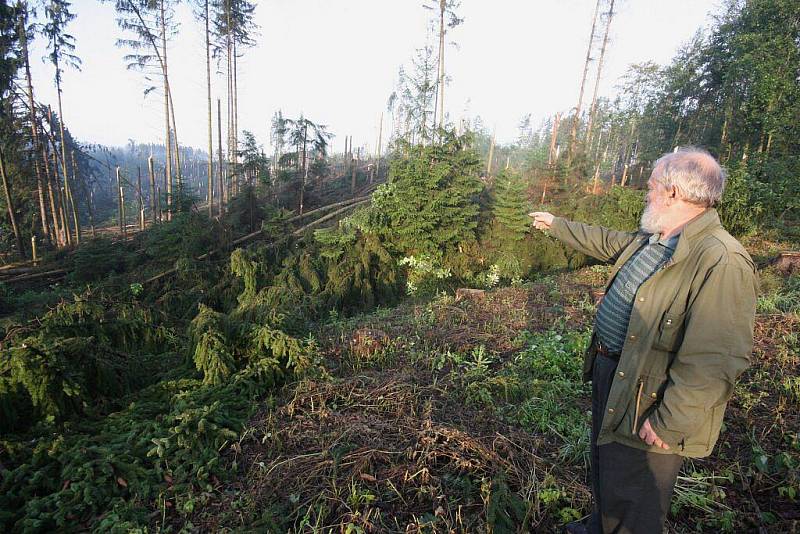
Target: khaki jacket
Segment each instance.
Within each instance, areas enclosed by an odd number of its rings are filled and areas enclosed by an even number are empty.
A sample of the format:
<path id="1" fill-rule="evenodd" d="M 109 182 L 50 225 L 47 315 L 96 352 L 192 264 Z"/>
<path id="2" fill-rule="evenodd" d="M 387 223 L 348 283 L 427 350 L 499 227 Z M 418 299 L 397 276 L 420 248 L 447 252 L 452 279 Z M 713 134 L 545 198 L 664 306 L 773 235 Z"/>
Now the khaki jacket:
<path id="1" fill-rule="evenodd" d="M 732 394 L 736 378 L 750 365 L 758 281 L 754 263 L 741 244 L 725 231 L 715 210 L 710 208 L 689 222 L 682 231 L 672 258 L 640 287 L 636 295 L 620 360 L 612 385 L 597 445 L 614 442 L 659 453 L 675 453 L 690 457 L 709 456 L 718 438 L 726 406 Z M 615 263 L 606 290 L 621 267 L 649 238 L 651 234 L 621 232 L 555 218 L 550 229 L 551 234 L 572 248 L 605 262 Z M 669 450 L 649 446 L 638 437 L 638 432 L 645 419 L 649 420 L 656 434 L 670 446 Z M 595 354 L 591 347 L 585 355 L 584 378 L 590 380 Z"/>

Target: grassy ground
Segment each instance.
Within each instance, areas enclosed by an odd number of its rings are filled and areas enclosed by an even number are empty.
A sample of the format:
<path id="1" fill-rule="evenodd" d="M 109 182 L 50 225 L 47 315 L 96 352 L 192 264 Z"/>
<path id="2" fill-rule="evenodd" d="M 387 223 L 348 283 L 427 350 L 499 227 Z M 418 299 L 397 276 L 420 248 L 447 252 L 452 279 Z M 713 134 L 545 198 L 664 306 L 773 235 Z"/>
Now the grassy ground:
<path id="1" fill-rule="evenodd" d="M 0 436 L 0 524 L 15 525 L 16 531 L 91 530 L 126 532 L 147 525 L 155 532 L 232 531 L 301 532 L 555 532 L 566 522 L 587 515 L 591 501 L 586 483 L 590 389 L 580 381 L 581 354 L 587 344 L 597 296 L 609 271 L 601 266 L 542 278 L 522 286 L 475 293 L 460 299 L 445 295 L 342 320 L 335 313 L 311 330 L 324 368 L 289 386 L 279 376 L 266 380 L 246 368 L 221 385 L 204 384 L 183 350 L 186 311 L 215 284 L 229 284 L 225 298 L 235 302 L 240 283 L 209 275 L 197 284 L 198 270 L 190 266 L 178 273 L 179 284 L 159 297 L 151 309 L 174 320 L 159 321 L 176 345 L 145 356 L 158 371 L 144 373 L 159 382 L 136 384 L 128 396 L 113 396 L 60 427 L 43 426 L 24 436 Z M 767 232 L 745 241 L 762 270 L 753 364 L 738 384 L 719 445 L 711 458 L 686 463 L 677 487 L 669 527 L 673 532 L 796 532 L 800 523 L 800 356 L 800 272 L 782 271 L 768 263 L 780 250 L 797 249 L 800 233 L 781 232 L 782 240 Z M 121 257 L 122 273 L 109 272 L 90 247 L 85 252 L 83 278 L 120 291 L 120 301 L 136 303 L 135 285 L 123 276 L 134 263 Z M 59 295 L 33 291 L 13 297 L 14 308 L 32 314 L 69 292 L 66 284 Z M 151 257 L 165 259 L 154 236 Z"/>
<path id="2" fill-rule="evenodd" d="M 500 289 L 456 301 L 448 296 L 345 320 L 332 319 L 318 334 L 328 367 L 326 376 L 294 384 L 255 416 L 224 460 L 239 473 L 202 496 L 203 504 L 180 524 L 206 531 L 260 530 L 280 532 L 551 532 L 589 512 L 590 494 L 586 477 L 588 458 L 589 389 L 580 380 L 581 354 L 587 342 L 597 290 L 601 290 L 607 269 L 596 267 L 543 279 L 524 287 Z M 766 283 L 759 304 L 753 365 L 741 379 L 728 413 L 721 441 L 711 458 L 686 462 L 677 487 L 668 528 L 675 532 L 797 531 L 800 520 L 800 420 L 799 277 L 767 269 L 763 275 Z"/>

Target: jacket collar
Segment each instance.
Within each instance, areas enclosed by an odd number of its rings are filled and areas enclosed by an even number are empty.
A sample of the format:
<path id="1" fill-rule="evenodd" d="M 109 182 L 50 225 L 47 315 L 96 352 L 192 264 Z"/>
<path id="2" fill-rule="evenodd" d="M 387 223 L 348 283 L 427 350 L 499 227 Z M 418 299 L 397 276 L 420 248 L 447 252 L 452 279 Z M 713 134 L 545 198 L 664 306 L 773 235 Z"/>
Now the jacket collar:
<path id="1" fill-rule="evenodd" d="M 671 259 L 667 264 L 673 264 L 685 258 L 688 254 L 693 244 L 698 237 L 704 234 L 708 230 L 721 226 L 720 218 L 717 212 L 714 208 L 709 208 L 686 223 L 680 234 L 677 246 Z"/>

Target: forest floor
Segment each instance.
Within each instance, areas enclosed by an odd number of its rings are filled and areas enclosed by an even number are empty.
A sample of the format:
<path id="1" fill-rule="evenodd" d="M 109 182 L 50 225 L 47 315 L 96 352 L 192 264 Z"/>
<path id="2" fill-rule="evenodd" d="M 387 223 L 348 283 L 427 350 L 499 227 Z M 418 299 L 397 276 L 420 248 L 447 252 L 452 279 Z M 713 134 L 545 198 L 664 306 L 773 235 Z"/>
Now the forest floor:
<path id="1" fill-rule="evenodd" d="M 42 422 L 27 434 L 0 436 L 0 519 L 11 531 L 42 532 L 57 530 L 127 531 L 145 526 L 157 532 L 222 532 L 231 531 L 343 533 L 412 532 L 558 532 L 565 523 L 587 516 L 591 505 L 588 471 L 590 389 L 581 379 L 582 355 L 589 340 L 596 299 L 610 270 L 602 265 L 542 276 L 518 286 L 413 300 L 345 319 L 334 311 L 302 334 L 318 349 L 312 372 L 286 385 L 282 379 L 257 380 L 247 368 L 215 386 L 203 382 L 186 355 L 188 339 L 181 335 L 197 304 L 220 283 L 234 301 L 242 286 L 223 270 L 226 259 L 188 264 L 171 283 L 151 290 L 152 309 L 171 320 L 140 317 L 122 304 L 139 305 L 133 290 L 143 291 L 141 281 L 176 264 L 166 249 L 194 258 L 216 244 L 192 216 L 136 237 L 136 253 L 101 240 L 81 250 L 64 285 L 8 294 L 12 314 L 0 317 L 9 338 L 45 331 L 72 344 L 83 339 L 97 350 L 96 335 L 122 340 L 111 352 L 134 353 L 130 345 L 154 344 L 122 362 L 137 367 L 127 395 L 102 393 L 82 415 L 57 426 Z M 798 228 L 762 233 L 744 241 L 762 271 L 752 364 L 741 378 L 729 407 L 721 438 L 711 458 L 686 462 L 678 482 L 669 520 L 670 532 L 797 532 L 800 522 L 800 276 L 797 264 L 770 265 L 780 251 L 800 249 Z M 105 330 L 84 318 L 79 330 L 68 325 L 98 308 Z M 90 281 L 99 298 L 68 297 Z M 795 235 L 790 242 L 776 235 Z M 50 309 L 61 299 L 64 308 Z"/>
<path id="2" fill-rule="evenodd" d="M 331 318 L 316 334 L 327 366 L 323 375 L 286 386 L 257 412 L 223 460 L 238 473 L 201 496 L 202 504 L 180 526 L 206 531 L 260 530 L 274 532 L 558 532 L 564 523 L 586 516 L 590 508 L 590 491 L 587 484 L 589 388 L 581 382 L 581 355 L 588 341 L 596 293 L 602 290 L 607 268 L 598 266 L 541 278 L 533 283 L 474 294 L 458 300 L 446 295 L 348 319 Z M 687 461 L 679 478 L 668 525 L 671 532 L 796 532 L 800 526 L 800 339 L 800 274 L 764 269 L 752 366 L 740 380 L 728 409 L 722 436 L 711 458 Z M 755 258 L 765 259 L 787 245 L 760 239 L 749 246 Z"/>

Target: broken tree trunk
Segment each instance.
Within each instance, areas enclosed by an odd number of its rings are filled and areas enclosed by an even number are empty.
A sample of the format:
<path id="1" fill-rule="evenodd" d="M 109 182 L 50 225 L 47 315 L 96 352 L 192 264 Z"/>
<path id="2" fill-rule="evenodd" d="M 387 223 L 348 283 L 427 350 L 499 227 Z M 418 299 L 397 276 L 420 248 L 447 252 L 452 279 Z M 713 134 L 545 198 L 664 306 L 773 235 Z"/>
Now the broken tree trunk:
<path id="1" fill-rule="evenodd" d="M 23 258 L 25 255 L 25 251 L 22 240 L 15 213 L 13 201 L 11 196 L 9 182 L 6 170 L 2 149 L 0 149 L 0 176 L 2 180 L 6 201 L 7 210 L 12 228 L 18 248 L 18 252 Z"/>

